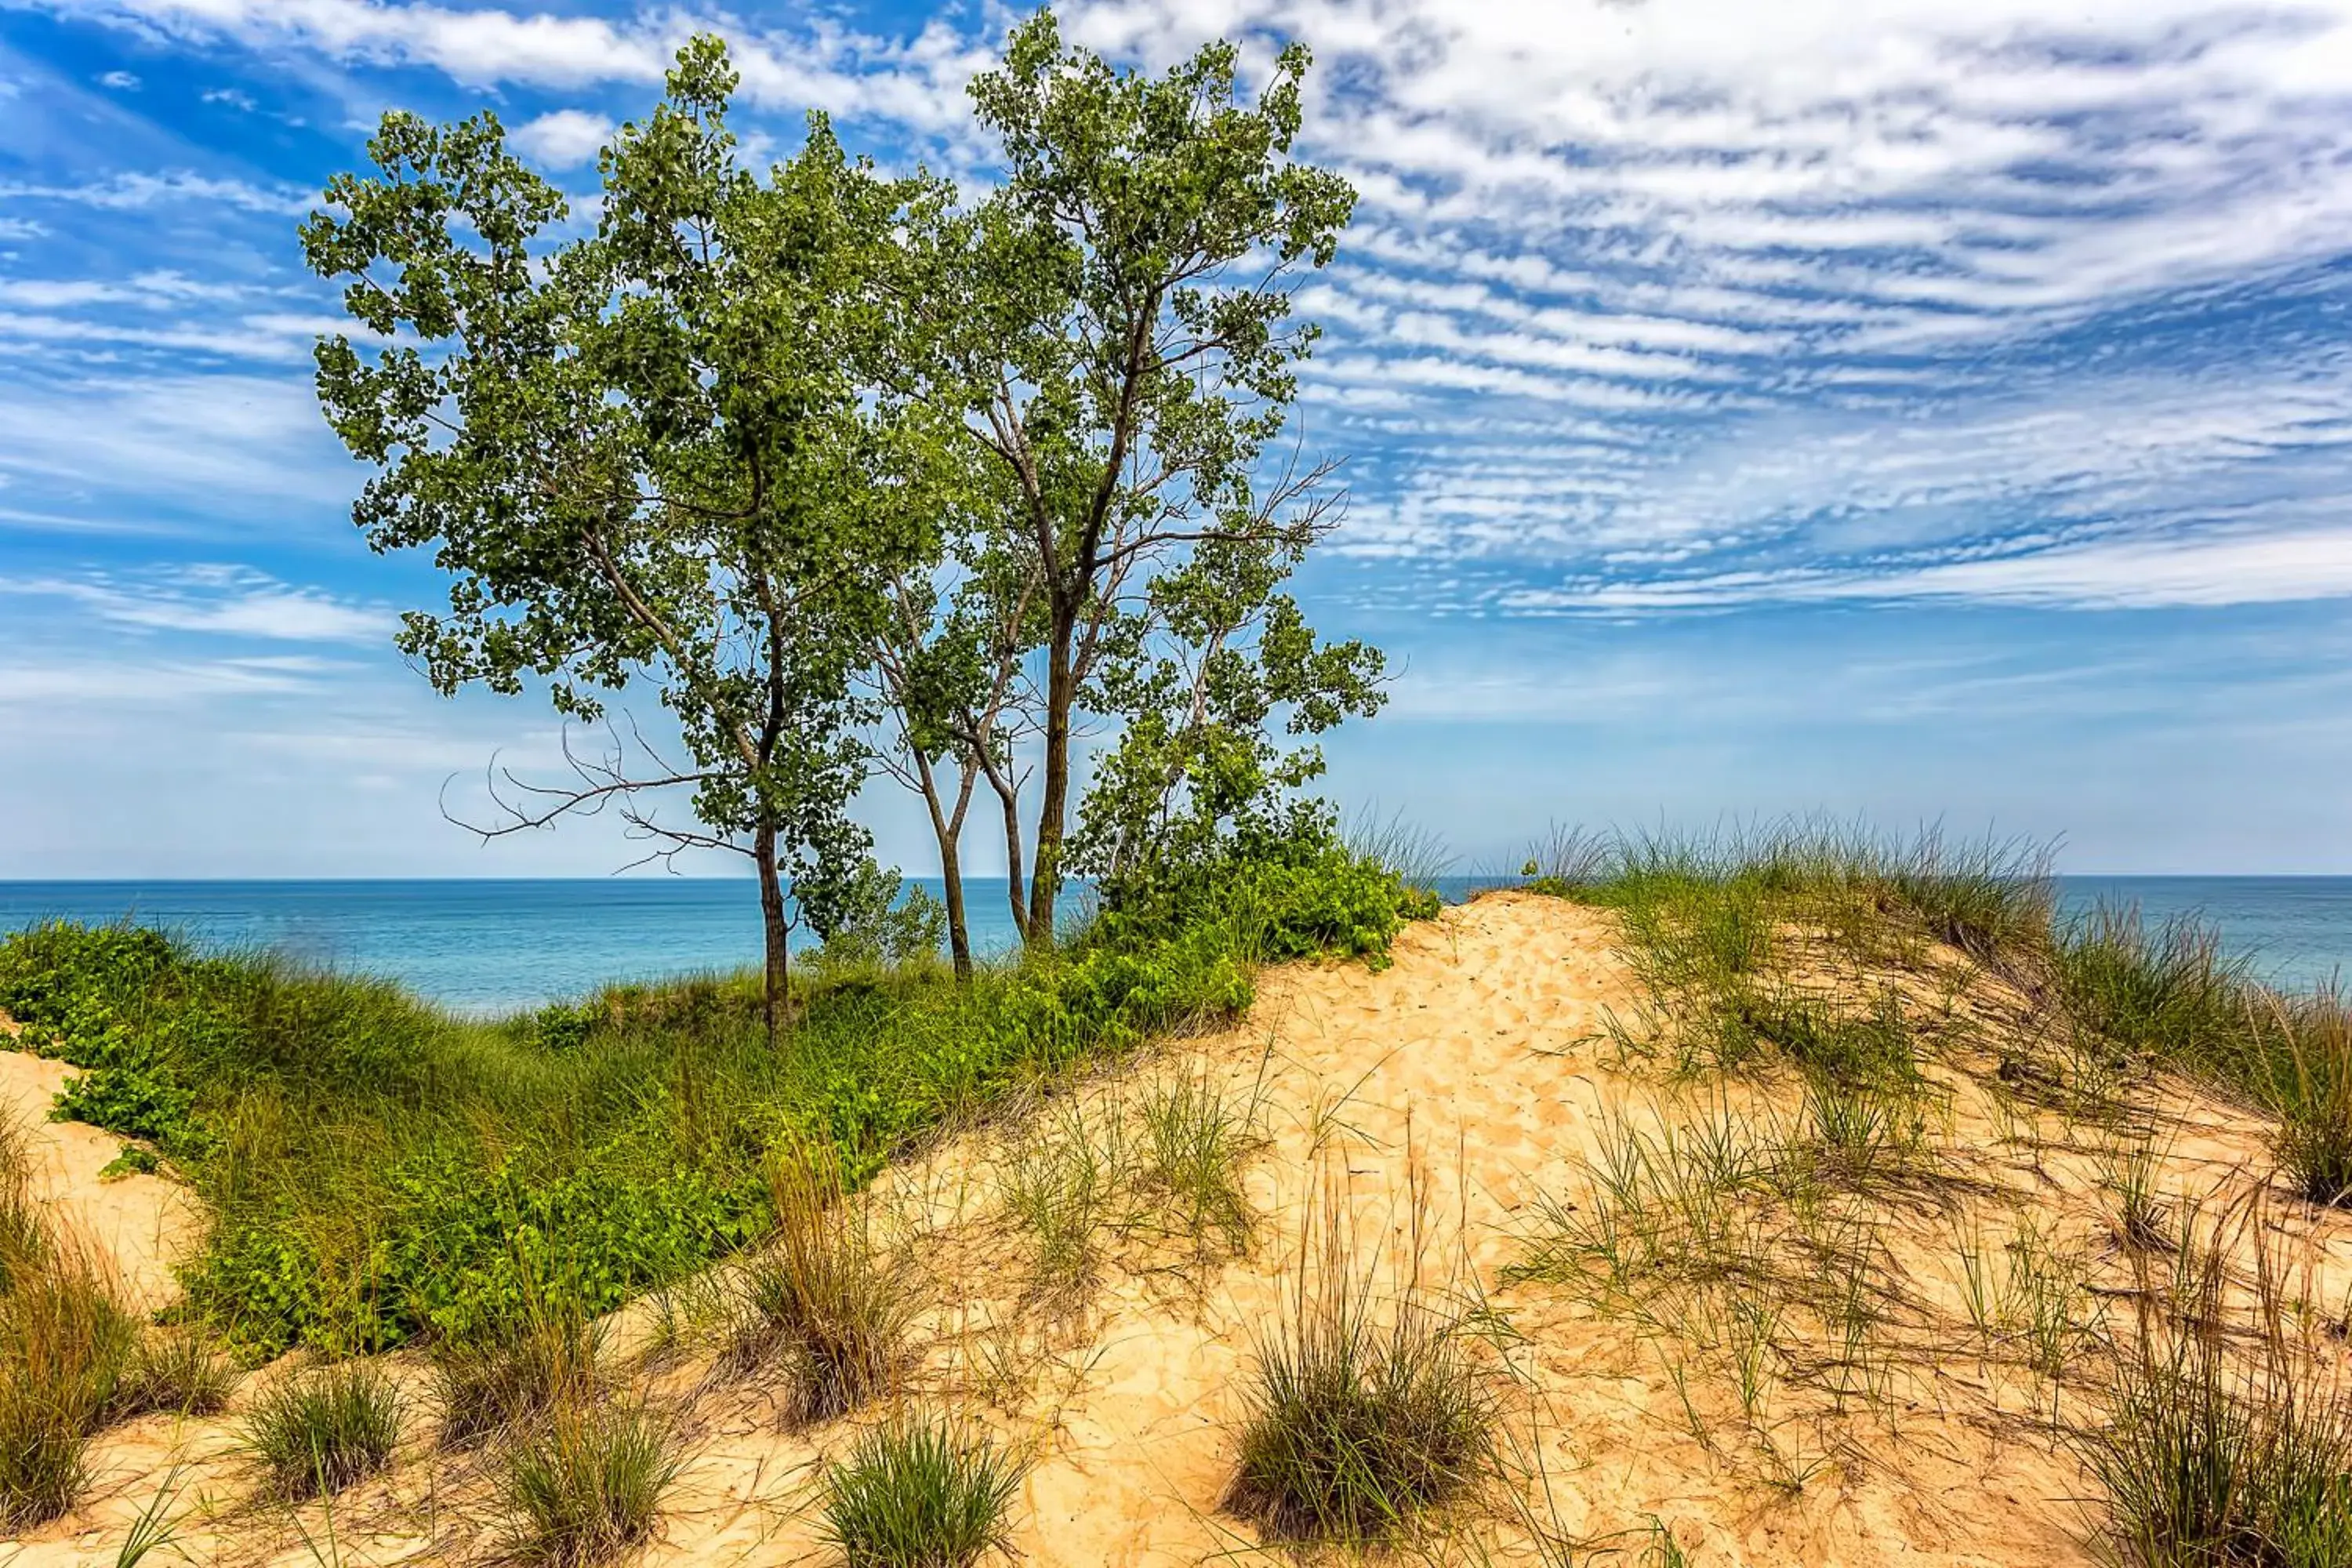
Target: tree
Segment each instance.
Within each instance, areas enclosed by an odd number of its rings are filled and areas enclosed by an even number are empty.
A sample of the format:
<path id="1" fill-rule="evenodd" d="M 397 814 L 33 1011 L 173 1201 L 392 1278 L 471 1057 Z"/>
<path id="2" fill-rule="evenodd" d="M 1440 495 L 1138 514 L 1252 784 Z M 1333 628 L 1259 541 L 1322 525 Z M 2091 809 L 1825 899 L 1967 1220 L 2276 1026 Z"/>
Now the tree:
<path id="1" fill-rule="evenodd" d="M 369 145 L 375 174 L 338 175 L 301 235 L 313 270 L 346 281 L 344 306 L 375 341 L 364 350 L 340 334 L 317 348 L 317 391 L 329 419 L 353 454 L 377 466 L 353 512 L 376 550 L 428 546 L 453 579 L 446 615 L 409 614 L 399 641 L 445 694 L 472 681 L 513 695 L 536 675 L 566 719 L 599 720 L 608 693 L 646 682 L 676 718 L 684 761 L 652 766 L 652 749 L 616 750 L 569 787 L 535 793 L 507 826 L 536 826 L 619 800 L 634 826 L 669 846 L 725 848 L 751 858 L 761 885 L 770 1035 L 788 997 L 786 874 L 802 914 L 824 935 L 852 899 L 871 843 L 845 809 L 864 776 L 866 701 L 854 682 L 887 606 L 884 585 L 926 551 L 921 513 L 887 482 L 903 468 L 892 406 L 870 395 L 890 337 L 881 288 L 897 231 L 929 196 L 922 183 L 888 181 L 845 157 L 822 117 L 811 117 L 805 147 L 764 182 L 740 165 L 725 114 L 736 78 L 718 40 L 698 37 L 679 51 L 664 101 L 601 155 L 604 203 L 593 233 L 559 238 L 569 214 L 560 194 L 509 155 L 490 113 L 442 128 L 393 112 Z M 693 827 L 667 825 L 639 799 L 673 787 L 689 790 Z"/>
<path id="2" fill-rule="evenodd" d="M 1003 62 L 971 87 L 979 117 L 1003 142 L 1005 182 L 982 204 L 925 228 L 904 301 L 914 328 L 904 374 L 969 450 L 991 556 L 1024 568 L 1003 574 L 1003 591 L 1034 595 L 1036 686 L 1011 730 L 1037 735 L 1040 796 L 1025 892 L 1019 861 L 1019 777 L 969 727 L 959 741 L 1006 808 L 1015 922 L 1029 941 L 1050 941 L 1066 866 L 1075 748 L 1087 722 L 1150 724 L 1134 679 L 1105 684 L 1115 665 L 1134 675 L 1151 638 L 1185 626 L 1228 672 L 1233 632 L 1264 618 L 1274 584 L 1335 521 L 1329 464 L 1293 465 L 1261 488 L 1263 460 L 1282 435 L 1314 328 L 1290 320 L 1291 294 L 1303 272 L 1330 261 L 1354 195 L 1339 176 L 1291 160 L 1307 52 L 1289 45 L 1254 103 L 1238 99 L 1234 47 L 1213 44 L 1163 77 L 1116 71 L 1093 53 L 1063 47 L 1053 16 L 1044 12 L 1013 30 Z M 1220 633 L 1179 605 L 1212 579 L 1260 591 Z M 1332 661 L 1306 656 L 1285 666 L 1286 700 L 1314 701 L 1313 679 L 1334 671 Z M 1377 679 L 1377 655 L 1343 658 L 1350 680 Z M 1293 607 L 1281 612 L 1285 637 L 1304 632 Z M 1281 569 L 1234 570 L 1245 560 Z"/>
<path id="3" fill-rule="evenodd" d="M 1298 560 L 1299 545 L 1224 541 L 1154 582 L 1147 604 L 1107 657 L 1099 682 L 1107 705 L 1126 716 L 1118 740 L 1097 769 L 1072 845 L 1073 868 L 1097 878 L 1115 901 L 1129 888 L 1209 868 L 1237 843 L 1246 851 L 1267 853 L 1302 839 L 1319 841 L 1330 831 L 1318 805 L 1291 796 L 1324 772 L 1318 746 L 1281 750 L 1267 732 L 1278 711 L 1288 735 L 1319 734 L 1351 715 L 1369 717 L 1383 704 L 1381 656 L 1362 642 L 1318 643 L 1293 598 L 1276 590 Z"/>
<path id="4" fill-rule="evenodd" d="M 954 973 L 968 980 L 973 968 L 960 848 L 962 832 L 979 781 L 986 777 L 1003 807 L 1009 890 L 1017 928 L 1026 917 L 1016 752 L 1024 738 L 1024 717 L 1034 697 L 1024 665 L 1038 641 L 1040 595 L 1034 564 L 991 530 L 974 524 L 968 507 L 939 531 L 943 549 L 929 560 L 901 573 L 892 585 L 889 610 L 873 652 L 873 677 L 897 727 L 893 746 L 879 758 L 885 770 L 923 799 L 940 856 L 944 912 Z M 951 795 L 941 771 L 951 765 L 956 777 Z"/>

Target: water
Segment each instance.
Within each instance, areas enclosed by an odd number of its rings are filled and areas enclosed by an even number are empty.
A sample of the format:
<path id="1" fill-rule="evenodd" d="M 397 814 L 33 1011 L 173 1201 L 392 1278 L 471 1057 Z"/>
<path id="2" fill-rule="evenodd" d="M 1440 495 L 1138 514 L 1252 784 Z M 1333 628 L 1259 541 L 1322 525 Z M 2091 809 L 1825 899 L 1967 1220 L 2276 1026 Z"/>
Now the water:
<path id="1" fill-rule="evenodd" d="M 127 918 L 225 946 L 270 949 L 339 970 L 390 976 L 454 1010 L 478 1014 L 530 1007 L 585 994 L 604 984 L 751 967 L 761 963 L 762 941 L 756 883 L 746 879 L 619 878 L 589 879 L 0 882 L 0 932 L 58 917 L 96 923 Z M 1007 951 L 1017 942 L 1003 879 L 967 881 L 967 908 L 976 952 Z"/>
<path id="2" fill-rule="evenodd" d="M 747 879 L 629 878 L 555 880 L 0 882 L 0 931 L 61 916 L 93 922 L 129 917 L 221 944 L 277 949 L 311 962 L 394 977 L 444 1005 L 473 1014 L 520 1008 L 583 994 L 604 983 L 755 965 L 761 955 L 755 887 Z M 2084 878 L 2064 879 L 2063 904 L 2074 911 L 2098 901 L 2137 903 L 2150 921 L 2193 913 L 2219 927 L 2228 946 L 2273 982 L 2300 988 L 2352 968 L 2352 878 Z M 974 947 L 982 953 L 1007 951 L 1016 942 L 1002 879 L 970 879 L 966 887 Z M 1460 877 L 1444 884 L 1454 898 L 1483 884 Z"/>
<path id="3" fill-rule="evenodd" d="M 2227 951 L 2247 960 L 2255 974 L 2286 989 L 2305 989 L 2352 973 L 2352 877 L 2068 877 L 2062 881 L 2061 911 L 2075 915 L 2099 903 L 2137 906 L 2148 923 L 2189 916 L 2219 930 Z"/>

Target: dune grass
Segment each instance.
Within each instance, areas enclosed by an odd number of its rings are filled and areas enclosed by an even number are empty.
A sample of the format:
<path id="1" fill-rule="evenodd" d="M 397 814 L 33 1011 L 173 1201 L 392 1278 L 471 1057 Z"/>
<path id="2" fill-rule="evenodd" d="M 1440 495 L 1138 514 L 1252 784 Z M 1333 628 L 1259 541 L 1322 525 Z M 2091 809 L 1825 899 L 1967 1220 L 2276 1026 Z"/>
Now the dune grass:
<path id="1" fill-rule="evenodd" d="M 344 1362 L 279 1376 L 262 1389 L 246 1420 L 246 1443 L 261 1471 L 262 1484 L 273 1494 L 290 1502 L 339 1492 L 389 1465 L 401 1436 L 406 1414 L 395 1384 L 384 1371 L 366 1362 Z"/>
<path id="2" fill-rule="evenodd" d="M 1137 1181 L 1147 1202 L 1155 1206 L 1163 1226 L 1198 1248 L 1214 1243 L 1235 1254 L 1244 1250 L 1256 1226 L 1256 1214 L 1242 1184 L 1243 1167 L 1265 1140 L 1262 1126 L 1265 1091 L 1264 1067 L 1245 1089 L 1227 1087 L 1205 1063 L 1196 1069 L 1178 1068 L 1163 1074 L 1143 1090 L 1138 1106 L 1142 1130 Z"/>
<path id="3" fill-rule="evenodd" d="M 2134 1568 L 2328 1568 L 2352 1561 L 2352 1391 L 2334 1345 L 2295 1331 L 2294 1273 L 2276 1257 L 2277 1241 L 2259 1197 L 2219 1216 L 2200 1232 L 2184 1228 L 2173 1258 L 2141 1258 L 2143 1311 L 2116 1364 L 2106 1419 L 2079 1436 L 2078 1447 L 2105 1495 L 2109 1547 Z M 2244 1304 L 2251 1334 L 2225 1333 L 2212 1319 L 2216 1298 L 2234 1280 L 2252 1298 Z M 2164 1288 L 2158 1270 L 2199 1285 L 2187 1293 Z"/>
<path id="4" fill-rule="evenodd" d="M 2022 1064 L 2020 1076 L 2053 1078 L 2077 1110 L 2096 1111 L 2116 1085 L 2150 1069 L 2185 1074 L 2261 1109 L 2276 1120 L 2275 1153 L 2289 1185 L 2315 1204 L 2352 1201 L 2352 1008 L 2330 987 L 2294 996 L 2271 989 L 2204 924 L 2188 918 L 2150 925 L 2133 909 L 2105 906 L 2061 919 L 2047 849 L 2023 841 L 1952 842 L 1933 830 L 1906 841 L 1834 825 L 1795 823 L 1698 839 L 1556 832 L 1532 858 L 1532 888 L 1616 910 L 1623 952 L 1646 998 L 1640 1016 L 1619 1023 L 1620 1044 L 1694 1073 L 1788 1063 L 1846 1082 L 1888 1083 L 1910 1071 L 1922 1024 L 1882 981 L 1868 1008 L 1854 1005 L 1874 970 L 1937 977 L 1938 946 L 2024 990 L 2062 1025 L 2057 1065 Z"/>
<path id="5" fill-rule="evenodd" d="M 506 1560 L 540 1568 L 582 1568 L 609 1561 L 650 1539 L 658 1528 L 662 1507 L 683 1462 L 677 1431 L 667 1420 L 635 1400 L 602 1401 L 568 1395 L 523 1433 L 505 1455 L 499 1486 Z"/>
<path id="6" fill-rule="evenodd" d="M 380 981 L 307 969 L 260 952 L 207 952 L 160 931 L 54 924 L 0 939 L 0 1007 L 26 1026 L 25 1044 L 77 1066 L 61 1110 L 152 1144 L 205 1200 L 215 1216 L 205 1251 L 182 1271 L 191 1308 L 251 1358 L 309 1345 L 333 1356 L 376 1352 L 414 1340 L 494 1338 L 533 1292 L 554 1291 L 591 1316 L 760 1240 L 775 1218 L 763 1168 L 771 1151 L 823 1146 L 854 1190 L 887 1157 L 941 1125 L 1086 1055 L 1121 1052 L 1151 1035 L 1230 1016 L 1247 1003 L 1256 963 L 1325 949 L 1378 958 L 1401 920 L 1426 903 L 1394 875 L 1328 842 L 1223 868 L 1196 867 L 1179 886 L 1108 899 L 1097 924 L 1056 950 L 993 964 L 957 985 L 937 965 L 804 967 L 787 1048 L 771 1049 L 761 1026 L 756 976 L 713 976 L 655 987 L 614 987 L 582 1004 L 492 1022 L 450 1017 Z"/>
<path id="7" fill-rule="evenodd" d="M 847 1458 L 826 1470 L 822 1531 L 847 1568 L 965 1568 L 1008 1543 L 1014 1503 L 1026 1466 L 980 1432 L 962 1429 L 940 1418 L 918 1415 L 871 1430 L 860 1437 Z"/>

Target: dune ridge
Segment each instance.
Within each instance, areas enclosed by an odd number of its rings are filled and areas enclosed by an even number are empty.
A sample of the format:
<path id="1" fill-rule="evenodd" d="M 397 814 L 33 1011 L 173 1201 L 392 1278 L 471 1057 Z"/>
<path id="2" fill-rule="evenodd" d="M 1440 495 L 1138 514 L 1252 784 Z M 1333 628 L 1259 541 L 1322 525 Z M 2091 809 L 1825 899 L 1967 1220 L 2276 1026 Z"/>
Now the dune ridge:
<path id="1" fill-rule="evenodd" d="M 2133 1261 L 2108 1220 L 2114 1130 L 2020 1110 L 1996 1086 L 2003 1056 L 1987 1043 L 2030 1025 L 2031 999 L 1949 951 L 1933 967 L 1952 1035 L 1926 1068 L 1944 1098 L 1933 1186 L 1871 1202 L 1886 1280 L 1879 1370 L 1858 1394 L 1845 1374 L 1784 1357 L 1761 1397 L 1743 1404 L 1721 1350 L 1677 1335 L 1671 1313 L 1600 1310 L 1593 1292 L 1523 1269 L 1545 1228 L 1591 1213 L 1594 1173 L 1631 1135 L 1722 1108 L 1759 1127 L 1793 1113 L 1785 1084 L 1691 1085 L 1624 1051 L 1644 1007 L 1611 913 L 1530 892 L 1496 892 L 1405 931 L 1386 970 L 1328 962 L 1269 971 L 1244 1021 L 1098 1068 L 890 1168 L 865 1201 L 915 1279 L 921 1310 L 901 1401 L 951 1407 L 1028 1457 L 1013 1544 L 1034 1564 L 1192 1564 L 1259 1552 L 1254 1530 L 1225 1511 L 1241 1389 L 1255 1341 L 1283 1312 L 1315 1205 L 1336 1203 L 1391 1281 L 1414 1261 L 1461 1318 L 1500 1412 L 1500 1471 L 1479 1497 L 1444 1511 L 1417 1551 L 1437 1562 L 1555 1563 L 1569 1541 L 1636 1560 L 1669 1541 L 1692 1564 L 2094 1563 L 2094 1478 L 2047 1417 L 2095 1418 L 2093 1394 L 2066 1366 L 2046 1379 L 1958 1334 L 1963 1289 L 1949 1241 L 1971 1213 L 2024 1214 L 2053 1256 L 2075 1259 L 2065 1300 L 2089 1319 L 2131 1300 Z M 730 1374 L 693 1331 L 695 1290 L 635 1304 L 610 1326 L 613 1359 L 688 1431 L 688 1464 L 646 1563 L 765 1564 L 825 1561 L 814 1507 L 823 1466 L 881 1411 L 796 1427 L 761 1378 Z M 1131 1137 L 1135 1097 L 1171 1075 L 1192 1075 L 1255 1111 L 1243 1180 L 1256 1218 L 1242 1251 L 1110 1215 L 1087 1240 L 1092 1259 L 1067 1278 L 1044 1279 L 1035 1238 L 1006 1209 L 1007 1173 L 1055 1140 Z M 326 1516 L 251 1502 L 230 1415 L 209 1421 L 146 1416 L 99 1440 L 95 1486 L 79 1511 L 19 1544 L 23 1568 L 110 1562 L 124 1527 L 169 1474 L 183 1485 L 195 1560 L 251 1564 L 311 1563 Z M 2168 1123 L 2160 1184 L 2184 1213 L 2241 1202 L 2303 1268 L 2313 1300 L 2352 1301 L 2352 1227 L 2341 1214 L 2268 1202 L 2261 1124 L 2182 1085 L 2167 1083 L 2148 1114 Z M 438 1453 L 419 1419 L 396 1467 L 337 1501 L 331 1525 L 345 1563 L 478 1561 L 495 1547 L 488 1456 Z M 159 1177 L 96 1184 L 113 1142 L 88 1129 L 45 1127 L 56 1200 L 111 1243 L 152 1304 L 171 1253 L 191 1235 L 185 1199 Z M 61 1068 L 10 1052 L 0 1082 L 24 1105 L 53 1090 Z M 383 1358 L 420 1409 L 427 1382 L 421 1356 Z M 652 1358 L 666 1310 L 680 1348 Z"/>

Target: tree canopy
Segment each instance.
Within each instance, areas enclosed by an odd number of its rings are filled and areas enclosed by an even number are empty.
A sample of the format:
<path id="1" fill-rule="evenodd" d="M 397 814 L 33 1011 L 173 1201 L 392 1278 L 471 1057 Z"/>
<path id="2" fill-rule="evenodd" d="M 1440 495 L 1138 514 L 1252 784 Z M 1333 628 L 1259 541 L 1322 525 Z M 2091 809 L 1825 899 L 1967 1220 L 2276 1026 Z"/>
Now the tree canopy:
<path id="1" fill-rule="evenodd" d="M 1016 26 L 1001 63 L 971 83 L 975 117 L 1002 144 L 1001 180 L 970 203 L 926 174 L 886 178 L 812 114 L 804 145 L 763 175 L 746 167 L 726 120 L 736 77 L 714 37 L 681 48 L 663 100 L 604 150 L 593 226 L 511 153 L 489 112 L 445 127 L 393 112 L 370 144 L 373 173 L 338 176 L 302 240 L 362 331 L 320 343 L 320 400 L 351 451 L 376 468 L 353 512 L 376 549 L 428 548 L 451 579 L 446 609 L 407 615 L 400 642 L 445 693 L 474 682 L 510 695 L 537 681 L 568 720 L 604 721 L 614 694 L 643 686 L 675 716 L 677 759 L 634 732 L 559 786 L 512 784 L 497 833 L 614 805 L 662 852 L 715 847 L 748 855 L 761 880 L 772 1024 L 785 997 L 792 907 L 824 936 L 874 914 L 879 879 L 852 804 L 877 764 L 922 795 L 939 843 L 958 968 L 970 966 L 960 851 L 971 804 L 984 786 L 1001 816 L 1013 921 L 1032 943 L 1053 941 L 1060 885 L 1072 871 L 1110 879 L 1306 821 L 1278 803 L 1321 770 L 1318 752 L 1279 745 L 1381 705 L 1378 650 L 1318 639 L 1284 583 L 1339 515 L 1332 461 L 1307 457 L 1287 425 L 1315 327 L 1292 316 L 1292 289 L 1333 258 L 1354 200 L 1344 180 L 1294 158 L 1308 55 L 1291 44 L 1254 94 L 1243 91 L 1235 47 L 1215 43 L 1163 75 L 1123 69 L 1063 42 L 1050 12 Z M 654 791 L 686 790 L 691 824 L 661 816 Z"/>

